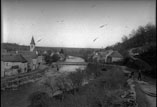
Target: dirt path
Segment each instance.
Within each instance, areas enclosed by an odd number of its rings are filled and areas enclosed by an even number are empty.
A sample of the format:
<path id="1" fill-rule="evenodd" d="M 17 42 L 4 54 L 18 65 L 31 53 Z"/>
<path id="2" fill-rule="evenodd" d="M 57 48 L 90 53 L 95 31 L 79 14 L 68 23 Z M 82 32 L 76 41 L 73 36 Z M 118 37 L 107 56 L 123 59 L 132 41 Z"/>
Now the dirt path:
<path id="1" fill-rule="evenodd" d="M 137 83 L 137 84 L 139 87 L 141 91 L 144 95 L 149 105 L 148 107 L 156 107 L 156 86 L 154 85 L 150 85 L 150 84 L 146 82 L 140 82 L 142 81 L 138 82 Z"/>
<path id="2" fill-rule="evenodd" d="M 138 107 L 150 107 L 145 95 L 141 90 L 139 85 L 137 83 L 135 86 L 136 96 L 136 100 L 138 104 Z"/>
<path id="3" fill-rule="evenodd" d="M 131 69 L 125 68 L 127 67 L 122 67 L 122 69 L 124 73 L 128 73 L 130 71 L 134 71 L 135 73 L 134 72 L 134 77 L 133 79 L 135 82 L 136 100 L 138 104 L 138 107 L 156 107 L 156 80 L 153 79 L 149 77 L 142 75 L 142 80 L 144 81 L 138 81 L 137 79 L 138 75 L 136 71 Z M 144 82 L 145 81 L 147 82 Z"/>

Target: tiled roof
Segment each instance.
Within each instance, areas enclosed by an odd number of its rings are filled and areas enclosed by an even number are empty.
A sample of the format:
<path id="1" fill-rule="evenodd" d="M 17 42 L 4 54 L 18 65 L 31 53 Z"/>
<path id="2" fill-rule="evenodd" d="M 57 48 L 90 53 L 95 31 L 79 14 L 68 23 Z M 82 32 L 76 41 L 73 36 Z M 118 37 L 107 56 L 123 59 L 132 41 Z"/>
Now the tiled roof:
<path id="1" fill-rule="evenodd" d="M 36 52 L 24 51 L 18 52 L 20 54 L 29 62 L 33 61 L 32 60 L 32 59 L 36 59 L 37 57 Z"/>
<path id="2" fill-rule="evenodd" d="M 27 61 L 23 56 L 18 54 L 19 55 L 1 55 L 1 61 L 8 62 L 27 62 Z"/>
<path id="3" fill-rule="evenodd" d="M 114 51 L 112 50 L 105 50 L 107 51 L 99 52 L 99 54 L 102 58 L 103 55 L 103 57 L 108 55 L 112 53 Z"/>
<path id="4" fill-rule="evenodd" d="M 123 57 L 118 51 L 114 51 L 108 56 L 114 57 L 123 58 Z"/>

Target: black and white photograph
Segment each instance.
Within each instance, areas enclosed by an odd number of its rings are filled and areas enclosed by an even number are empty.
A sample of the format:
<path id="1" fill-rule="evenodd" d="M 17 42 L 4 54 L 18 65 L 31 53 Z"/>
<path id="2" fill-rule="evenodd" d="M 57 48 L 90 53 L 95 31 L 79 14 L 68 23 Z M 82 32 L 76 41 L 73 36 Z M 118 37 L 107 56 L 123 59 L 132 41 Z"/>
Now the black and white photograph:
<path id="1" fill-rule="evenodd" d="M 1 0 L 1 84 L 1 107 L 156 107 L 156 0 Z"/>

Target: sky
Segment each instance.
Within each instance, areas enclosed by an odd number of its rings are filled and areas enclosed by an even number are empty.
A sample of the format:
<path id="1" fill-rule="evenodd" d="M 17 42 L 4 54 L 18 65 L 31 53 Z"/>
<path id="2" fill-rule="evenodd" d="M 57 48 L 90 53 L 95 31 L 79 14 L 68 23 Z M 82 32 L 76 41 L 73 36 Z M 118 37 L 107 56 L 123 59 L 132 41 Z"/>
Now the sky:
<path id="1" fill-rule="evenodd" d="M 116 42 L 120 42 L 123 35 L 129 35 L 133 29 L 136 30 L 139 26 L 143 26 L 149 23 L 156 24 L 156 16 L 155 12 L 156 2 L 155 0 L 125 0 L 127 1 L 121 0 L 97 0 L 99 1 L 89 0 L 82 1 L 74 0 L 64 0 L 66 1 L 60 0 L 56 1 L 54 0 L 50 1 L 46 0 L 41 1 L 37 0 L 2 0 L 2 42 L 15 43 L 22 45 L 29 45 L 31 41 L 32 35 L 34 38 L 37 46 L 60 47 L 68 47 L 91 48 L 104 48 L 107 46 L 115 44 Z"/>

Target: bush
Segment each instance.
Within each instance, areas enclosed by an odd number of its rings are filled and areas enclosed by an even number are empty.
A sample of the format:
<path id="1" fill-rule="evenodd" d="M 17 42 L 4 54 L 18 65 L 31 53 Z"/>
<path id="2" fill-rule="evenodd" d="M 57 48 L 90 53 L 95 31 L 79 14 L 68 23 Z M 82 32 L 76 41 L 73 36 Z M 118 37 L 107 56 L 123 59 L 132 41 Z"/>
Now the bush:
<path id="1" fill-rule="evenodd" d="M 71 81 L 71 86 L 72 86 L 74 90 L 74 94 L 76 90 L 81 86 L 82 86 L 83 81 L 85 76 L 83 71 L 80 70 L 82 69 L 77 69 L 77 71 L 75 72 L 71 72 L 68 76 L 68 77 Z"/>
<path id="2" fill-rule="evenodd" d="M 29 98 L 28 99 L 30 103 L 31 104 L 27 107 L 50 107 L 50 98 L 47 93 L 38 91 L 33 93 L 29 96 Z"/>
<path id="3" fill-rule="evenodd" d="M 100 66 L 96 64 L 93 64 L 89 63 L 86 69 L 86 75 L 88 75 L 89 76 L 94 74 L 94 76 L 95 78 L 100 76 L 102 72 L 101 71 Z"/>

